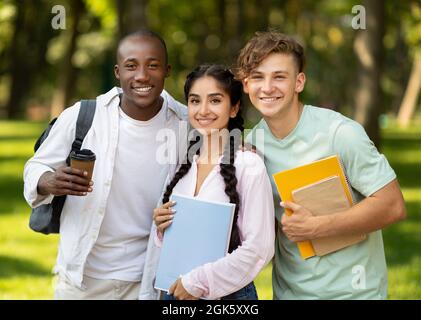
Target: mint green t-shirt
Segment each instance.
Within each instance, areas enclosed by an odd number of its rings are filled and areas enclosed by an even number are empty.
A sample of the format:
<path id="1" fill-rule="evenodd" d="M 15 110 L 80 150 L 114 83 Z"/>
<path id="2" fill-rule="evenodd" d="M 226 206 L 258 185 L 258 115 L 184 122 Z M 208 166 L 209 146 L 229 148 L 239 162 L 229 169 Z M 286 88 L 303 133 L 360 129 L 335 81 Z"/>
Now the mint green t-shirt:
<path id="1" fill-rule="evenodd" d="M 329 156 L 338 154 L 342 162 L 347 177 L 352 188 L 354 200 L 357 202 L 374 193 L 397 177 L 384 156 L 380 154 L 360 124 L 338 113 L 331 110 L 305 105 L 299 121 L 293 131 L 286 138 L 278 139 L 273 135 L 264 119 L 256 125 L 246 139 L 248 143 L 253 143 L 264 156 L 266 167 L 271 180 L 277 219 L 279 222 L 284 210 L 279 206 L 280 199 L 272 175 L 277 172 L 296 167 Z M 387 295 L 387 271 L 381 230 L 370 233 L 364 241 L 322 257 L 314 257 L 304 260 L 300 256 L 296 243 L 289 241 L 278 227 L 275 248 L 275 259 L 273 265 L 273 287 L 274 299 L 385 299 Z"/>

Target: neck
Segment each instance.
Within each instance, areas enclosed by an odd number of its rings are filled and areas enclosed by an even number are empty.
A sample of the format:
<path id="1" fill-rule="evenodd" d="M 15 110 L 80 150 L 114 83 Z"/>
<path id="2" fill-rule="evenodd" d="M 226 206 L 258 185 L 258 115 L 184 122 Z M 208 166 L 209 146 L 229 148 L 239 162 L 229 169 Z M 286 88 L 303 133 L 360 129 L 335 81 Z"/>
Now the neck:
<path id="1" fill-rule="evenodd" d="M 266 121 L 273 135 L 279 139 L 282 139 L 289 135 L 295 128 L 298 123 L 304 107 L 302 103 L 297 100 L 289 109 L 285 110 L 285 113 L 274 117 L 269 118 L 265 118 L 265 122 Z"/>
<path id="2" fill-rule="evenodd" d="M 226 130 L 214 130 L 216 131 L 204 137 L 204 142 L 201 147 L 200 152 L 199 163 L 216 164 L 218 163 L 219 158 L 223 153 L 225 144 L 227 143 L 229 134 L 227 134 Z"/>
<path id="3" fill-rule="evenodd" d="M 158 97 L 154 103 L 150 106 L 141 107 L 136 105 L 132 102 L 128 100 L 126 96 L 123 94 L 120 105 L 125 114 L 126 114 L 133 119 L 141 121 L 147 121 L 153 118 L 161 109 L 163 102 L 162 97 Z"/>

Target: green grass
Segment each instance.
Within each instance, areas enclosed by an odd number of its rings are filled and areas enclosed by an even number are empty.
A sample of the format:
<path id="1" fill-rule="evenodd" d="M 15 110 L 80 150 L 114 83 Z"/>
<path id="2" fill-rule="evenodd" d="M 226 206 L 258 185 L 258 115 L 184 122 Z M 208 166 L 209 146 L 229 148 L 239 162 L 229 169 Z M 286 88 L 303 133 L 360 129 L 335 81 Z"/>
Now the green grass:
<path id="1" fill-rule="evenodd" d="M 53 295 L 53 277 L 51 271 L 56 258 L 58 239 L 57 235 L 44 236 L 31 231 L 28 226 L 28 219 L 30 211 L 23 198 L 22 170 L 25 162 L 32 155 L 34 142 L 46 124 L 23 122 L 8 122 L 0 121 L 0 299 L 51 299 Z M 394 126 L 384 129 L 382 152 L 386 155 L 396 172 L 404 194 L 408 212 L 408 219 L 386 229 L 383 233 L 389 273 L 389 299 L 421 299 L 421 134 L 421 122 L 416 125 L 406 130 L 399 129 Z M 267 266 L 255 281 L 260 299 L 272 299 L 271 274 L 271 266 Z"/>

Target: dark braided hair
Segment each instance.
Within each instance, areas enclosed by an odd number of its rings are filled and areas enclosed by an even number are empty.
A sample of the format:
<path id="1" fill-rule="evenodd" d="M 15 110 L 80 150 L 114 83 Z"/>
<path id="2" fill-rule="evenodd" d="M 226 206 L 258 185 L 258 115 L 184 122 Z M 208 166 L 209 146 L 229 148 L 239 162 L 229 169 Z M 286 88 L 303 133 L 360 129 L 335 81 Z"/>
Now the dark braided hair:
<path id="1" fill-rule="evenodd" d="M 184 91 L 186 102 L 192 86 L 197 79 L 207 76 L 214 78 L 227 94 L 230 96 L 231 107 L 239 103 L 240 107 L 235 118 L 230 118 L 228 124 L 228 129 L 230 133 L 228 141 L 224 147 L 224 151 L 220 166 L 220 172 L 225 183 L 225 192 L 229 198 L 231 203 L 236 204 L 229 248 L 230 253 L 236 249 L 241 243 L 237 222 L 240 203 L 240 198 L 236 188 L 237 182 L 234 163 L 235 159 L 235 154 L 242 140 L 243 127 L 244 121 L 241 114 L 242 83 L 235 79 L 231 71 L 220 65 L 201 65 L 191 72 L 187 77 L 184 87 Z M 196 133 L 195 138 L 191 140 L 188 148 L 186 160 L 181 166 L 167 187 L 163 197 L 163 203 L 168 202 L 174 188 L 180 179 L 185 176 L 191 167 L 193 154 L 191 153 L 199 154 L 200 150 L 199 147 L 195 153 L 192 148 L 193 146 L 197 147 L 197 143 L 203 143 L 202 139 Z"/>

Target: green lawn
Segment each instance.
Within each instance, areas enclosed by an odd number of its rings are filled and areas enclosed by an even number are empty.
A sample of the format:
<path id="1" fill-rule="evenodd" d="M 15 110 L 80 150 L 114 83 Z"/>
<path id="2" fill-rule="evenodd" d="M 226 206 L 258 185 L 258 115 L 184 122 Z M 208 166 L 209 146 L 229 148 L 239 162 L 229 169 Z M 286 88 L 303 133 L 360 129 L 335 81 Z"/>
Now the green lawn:
<path id="1" fill-rule="evenodd" d="M 35 139 L 43 129 L 44 124 L 24 122 L 8 122 L 0 121 L 0 299 L 51 299 L 53 295 L 51 270 L 54 264 L 57 249 L 58 237 L 54 235 L 46 236 L 34 233 L 28 227 L 29 210 L 23 198 L 22 170 L 25 162 L 33 153 L 32 149 Z M 408 219 L 385 230 L 384 235 L 385 247 L 389 270 L 389 295 L 391 299 L 421 299 L 421 135 L 421 123 L 419 122 L 408 130 L 401 130 L 394 127 L 385 129 L 383 151 L 396 171 L 404 194 L 408 211 Z M 256 282 L 260 299 L 272 299 L 271 278 L 271 269 L 269 265 L 259 276 Z"/>

